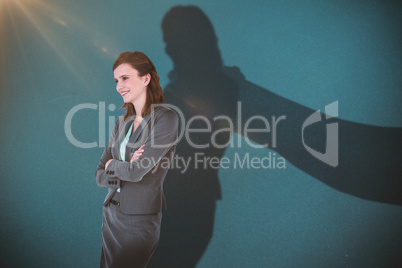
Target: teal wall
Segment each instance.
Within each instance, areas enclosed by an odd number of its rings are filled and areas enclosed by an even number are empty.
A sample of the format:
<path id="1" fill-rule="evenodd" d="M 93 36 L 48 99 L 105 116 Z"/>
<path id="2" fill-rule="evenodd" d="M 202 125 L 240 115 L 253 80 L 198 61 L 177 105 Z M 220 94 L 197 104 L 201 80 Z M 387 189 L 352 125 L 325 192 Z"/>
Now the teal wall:
<path id="1" fill-rule="evenodd" d="M 161 27 L 162 18 L 176 4 L 195 4 L 209 17 L 215 30 L 221 55 L 225 66 L 238 66 L 248 81 L 317 111 L 333 101 L 339 100 L 339 117 L 346 120 L 383 127 L 402 127 L 402 115 L 400 105 L 402 97 L 401 3 L 394 1 L 119 1 L 6 1 L 0 1 L 0 62 L 1 182 L 0 209 L 2 221 L 0 231 L 0 267 L 98 267 L 101 249 L 101 223 L 102 203 L 107 190 L 97 187 L 94 174 L 103 149 L 99 147 L 84 149 L 71 144 L 65 135 L 64 124 L 67 113 L 76 105 L 85 103 L 121 106 L 121 97 L 116 93 L 111 66 L 119 52 L 137 50 L 145 52 L 155 63 L 163 86 L 169 83 L 168 73 L 174 66 L 165 51 Z M 371 267 L 386 266 L 396 262 L 402 250 L 402 208 L 397 205 L 367 200 L 341 192 L 322 183 L 288 162 L 285 170 L 271 169 L 219 169 L 219 179 L 222 197 L 217 204 L 212 238 L 197 267 Z M 99 141 L 98 110 L 85 109 L 75 115 L 72 126 L 75 137 L 82 142 Z M 266 149 L 256 150 L 247 145 L 240 148 L 227 148 L 225 156 L 231 158 L 237 152 L 241 154 L 252 152 L 253 156 L 262 157 L 273 151 Z M 106 110 L 106 129 L 123 112 Z M 375 160 L 383 155 L 371 155 Z M 107 129 L 102 135 L 110 136 Z"/>

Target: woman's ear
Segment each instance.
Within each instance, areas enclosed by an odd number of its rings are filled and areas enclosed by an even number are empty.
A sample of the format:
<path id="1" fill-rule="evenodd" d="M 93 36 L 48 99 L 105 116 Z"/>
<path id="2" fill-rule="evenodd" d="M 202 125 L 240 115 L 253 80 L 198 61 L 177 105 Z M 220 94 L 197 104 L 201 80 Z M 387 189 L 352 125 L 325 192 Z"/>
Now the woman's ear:
<path id="1" fill-rule="evenodd" d="M 149 74 L 145 75 L 145 78 L 144 81 L 146 87 L 150 82 L 151 78 L 151 75 L 148 73 Z"/>

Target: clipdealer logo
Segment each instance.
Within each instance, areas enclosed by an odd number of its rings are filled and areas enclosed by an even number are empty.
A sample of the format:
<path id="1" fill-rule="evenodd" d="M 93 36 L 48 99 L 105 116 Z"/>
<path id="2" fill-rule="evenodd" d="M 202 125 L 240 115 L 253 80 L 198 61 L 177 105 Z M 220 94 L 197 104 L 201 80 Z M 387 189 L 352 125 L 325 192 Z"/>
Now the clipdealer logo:
<path id="1" fill-rule="evenodd" d="M 308 146 L 305 142 L 304 136 L 304 132 L 305 128 L 309 126 L 322 121 L 321 111 L 317 110 L 307 118 L 304 122 L 302 126 L 302 142 L 305 149 L 312 155 L 319 160 L 333 167 L 337 167 L 339 163 L 339 147 L 339 134 L 338 123 L 326 123 L 326 142 L 325 151 L 326 152 L 322 153 Z M 325 120 L 328 120 L 334 117 L 338 117 L 338 100 L 332 103 L 325 106 Z"/>
<path id="2" fill-rule="evenodd" d="M 85 103 L 76 105 L 67 113 L 64 124 L 65 132 L 67 139 L 74 145 L 80 148 L 106 147 L 106 109 L 112 112 L 116 109 L 115 105 L 111 104 L 106 108 L 105 102 L 99 102 L 99 105 L 91 103 Z M 311 114 L 302 124 L 301 129 L 302 143 L 307 152 L 317 159 L 333 167 L 337 167 L 339 163 L 339 131 L 337 122 L 331 122 L 326 124 L 326 137 L 325 152 L 321 152 L 310 147 L 305 141 L 305 129 L 315 124 L 338 117 L 338 100 L 325 106 L 325 114 L 318 110 Z M 271 125 L 266 118 L 260 115 L 255 115 L 249 118 L 243 126 L 241 119 L 241 102 L 238 102 L 237 125 L 244 128 L 242 132 L 245 134 L 246 141 L 252 148 L 269 148 L 267 143 L 262 145 L 250 143 L 248 139 L 248 132 L 271 132 L 271 147 L 276 149 L 277 143 L 277 130 L 279 122 L 283 120 L 285 122 L 287 116 L 283 115 L 277 118 L 273 115 Z M 71 124 L 74 115 L 79 111 L 84 109 L 98 110 L 99 122 L 99 142 L 94 141 L 89 143 L 83 143 L 76 139 L 72 133 Z M 196 116 L 186 123 L 183 114 L 179 108 L 173 105 L 168 104 L 164 104 L 177 112 L 184 127 L 175 143 L 185 137 L 187 142 L 195 148 L 205 148 L 211 146 L 211 144 L 194 144 L 189 135 L 190 132 L 211 132 L 211 122 L 206 118 L 201 115 Z M 249 123 L 254 120 L 262 120 L 267 127 L 263 129 L 249 129 Z M 208 127 L 205 129 L 194 129 L 190 127 L 193 120 L 204 120 Z M 233 139 L 225 145 L 217 144 L 214 138 L 217 133 L 212 133 L 211 139 L 212 146 L 219 148 L 228 147 L 226 146 L 234 147 Z M 109 137 L 111 134 L 116 120 L 114 116 L 109 116 Z M 230 124 L 233 128 L 233 123 L 229 117 L 221 115 L 213 118 L 213 120 L 227 120 Z M 227 129 L 220 129 L 215 132 L 229 131 L 233 134 L 234 130 L 232 127 Z M 241 141 L 239 136 L 237 146 L 241 147 Z M 240 133 L 240 129 L 236 130 Z M 325 119 L 321 118 L 325 116 Z"/>

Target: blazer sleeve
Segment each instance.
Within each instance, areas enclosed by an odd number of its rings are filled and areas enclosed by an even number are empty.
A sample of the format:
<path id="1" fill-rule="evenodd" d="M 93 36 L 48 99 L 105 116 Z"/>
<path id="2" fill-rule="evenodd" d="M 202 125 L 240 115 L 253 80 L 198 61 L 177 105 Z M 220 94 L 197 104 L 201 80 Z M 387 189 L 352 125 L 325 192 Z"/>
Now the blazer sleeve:
<path id="1" fill-rule="evenodd" d="M 111 153 L 111 149 L 114 144 L 119 124 L 119 118 L 118 118 L 108 143 L 107 144 L 104 150 L 99 163 L 95 174 L 96 178 L 96 181 L 99 187 L 103 188 L 106 187 L 115 188 L 119 188 L 121 183 L 119 179 L 115 177 L 113 178 L 106 175 L 109 175 L 109 171 L 105 171 L 105 165 L 108 160 L 113 158 Z"/>
<path id="2" fill-rule="evenodd" d="M 114 159 L 110 162 L 106 170 L 106 176 L 110 178 L 116 177 L 121 180 L 131 182 L 139 182 L 165 155 L 170 149 L 173 146 L 177 143 L 178 129 L 178 116 L 175 111 L 169 109 L 162 112 L 158 115 L 155 115 L 155 118 L 150 120 L 155 120 L 154 124 L 151 128 L 150 134 L 144 144 L 144 151 L 141 157 L 137 160 L 131 162 L 129 161 L 122 161 Z"/>

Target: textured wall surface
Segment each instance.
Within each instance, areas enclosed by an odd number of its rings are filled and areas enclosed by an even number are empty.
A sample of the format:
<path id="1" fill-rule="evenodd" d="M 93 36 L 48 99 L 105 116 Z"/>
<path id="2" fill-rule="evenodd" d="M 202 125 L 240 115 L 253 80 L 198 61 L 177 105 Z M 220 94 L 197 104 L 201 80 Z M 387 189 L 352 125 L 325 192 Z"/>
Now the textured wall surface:
<path id="1" fill-rule="evenodd" d="M 160 76 L 162 87 L 175 84 L 174 78 L 168 76 L 175 66 L 171 58 L 165 51 L 161 21 L 171 8 L 178 5 L 195 5 L 210 21 L 218 41 L 217 45 L 225 68 L 244 82 L 237 82 L 239 98 L 252 103 L 270 103 L 263 95 L 254 95 L 247 90 L 252 84 L 285 100 L 316 111 L 338 100 L 338 119 L 382 130 L 399 131 L 402 126 L 402 49 L 401 20 L 402 5 L 396 1 L 121 1 L 92 1 L 0 0 L 0 120 L 1 124 L 0 267 L 97 267 L 100 261 L 102 205 L 106 190 L 97 187 L 94 174 L 109 134 L 109 129 L 121 113 L 122 99 L 115 89 L 112 70 L 113 61 L 121 51 L 144 51 L 154 62 Z M 365 192 L 348 186 L 347 173 L 341 183 L 325 180 L 325 174 L 316 175 L 314 168 L 290 160 L 284 155 L 286 168 L 220 167 L 215 173 L 220 198 L 213 199 L 209 223 L 214 233 L 205 245 L 197 245 L 198 241 L 163 239 L 180 231 L 175 223 L 176 196 L 186 192 L 192 181 L 173 185 L 166 181 L 168 211 L 164 212 L 161 244 L 149 266 L 156 267 L 189 267 L 197 262 L 197 267 L 383 267 L 401 262 L 402 240 L 402 208 L 399 202 L 389 202 L 384 193 L 368 199 Z M 281 154 L 271 148 L 255 149 L 240 134 L 236 133 L 230 139 L 242 142 L 242 146 L 229 146 L 219 154 L 231 163 L 246 155 L 260 159 L 268 156 L 279 161 Z M 384 164 L 384 157 L 400 158 L 400 153 L 391 155 L 386 149 L 358 156 L 366 160 L 368 173 L 375 167 L 378 176 L 372 180 L 388 182 L 387 170 L 397 168 Z M 93 148 L 80 148 L 71 143 L 66 136 L 65 123 L 68 112 L 81 103 L 88 107 L 78 111 L 71 120 L 71 129 L 75 138 L 84 143 L 95 142 Z M 185 219 L 188 213 L 205 213 L 188 198 L 177 219 Z M 175 254 L 181 247 L 193 250 L 193 260 Z M 399 179 L 382 186 L 402 192 Z M 366 177 L 357 171 L 352 175 L 364 186 Z M 186 95 L 197 94 L 196 88 L 188 87 Z M 340 136 L 339 150 L 348 154 Z M 210 196 L 200 194 L 197 201 L 201 203 Z M 340 166 L 348 160 L 340 153 Z M 172 249 L 171 259 L 162 251 Z M 210 75 L 212 87 L 217 79 Z M 378 141 L 389 137 L 378 135 Z"/>

